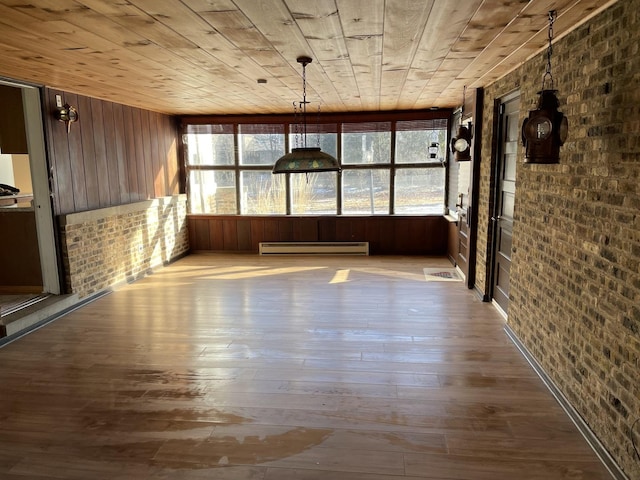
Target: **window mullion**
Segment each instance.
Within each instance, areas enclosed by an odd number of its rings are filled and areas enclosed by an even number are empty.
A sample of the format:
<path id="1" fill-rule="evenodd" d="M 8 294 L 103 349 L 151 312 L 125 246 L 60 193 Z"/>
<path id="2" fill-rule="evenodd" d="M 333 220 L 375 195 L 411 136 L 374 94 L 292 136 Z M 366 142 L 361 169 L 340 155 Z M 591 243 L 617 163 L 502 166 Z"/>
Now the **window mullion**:
<path id="1" fill-rule="evenodd" d="M 285 215 L 291 215 L 292 209 L 291 180 L 291 174 L 287 173 L 286 172 L 284 181 L 285 195 Z M 285 154 L 291 152 L 290 138 L 290 134 L 291 130 L 289 121 L 284 124 L 285 140 Z"/>
<path id="2" fill-rule="evenodd" d="M 392 123 L 390 152 L 391 152 L 389 179 L 390 183 L 389 190 L 389 200 L 388 213 L 393 216 L 395 209 L 395 176 L 396 154 L 396 128 L 397 124 L 395 120 Z"/>
<path id="3" fill-rule="evenodd" d="M 234 136 L 233 134 L 234 142 L 234 162 L 236 203 L 236 213 L 237 215 L 241 214 L 242 210 L 241 199 L 241 178 L 239 165 L 240 163 L 240 151 L 239 132 L 239 128 L 238 124 L 233 125 Z"/>
<path id="4" fill-rule="evenodd" d="M 336 193 L 337 197 L 336 202 L 336 212 L 338 216 L 342 215 L 343 201 L 342 187 L 343 183 L 342 170 L 344 168 L 343 164 L 342 151 L 342 138 L 343 124 L 338 122 L 336 130 L 336 142 L 337 158 L 341 167 L 341 171 L 337 172 L 336 185 Z"/>

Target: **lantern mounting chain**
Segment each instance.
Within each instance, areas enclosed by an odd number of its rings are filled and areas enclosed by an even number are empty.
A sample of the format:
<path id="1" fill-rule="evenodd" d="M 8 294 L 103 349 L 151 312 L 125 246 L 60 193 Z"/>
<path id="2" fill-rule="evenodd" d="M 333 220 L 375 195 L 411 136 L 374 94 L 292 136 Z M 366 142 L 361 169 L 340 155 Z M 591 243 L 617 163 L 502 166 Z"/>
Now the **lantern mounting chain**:
<path id="1" fill-rule="evenodd" d="M 545 90 L 545 82 L 548 77 L 551 86 L 550 90 L 554 90 L 554 81 L 552 73 L 552 69 L 551 60 L 553 52 L 553 47 L 552 43 L 553 39 L 553 26 L 557 17 L 557 13 L 554 9 L 548 12 L 549 27 L 548 25 L 548 36 L 547 59 L 546 71 L 543 76 L 542 85 L 542 90 Z"/>

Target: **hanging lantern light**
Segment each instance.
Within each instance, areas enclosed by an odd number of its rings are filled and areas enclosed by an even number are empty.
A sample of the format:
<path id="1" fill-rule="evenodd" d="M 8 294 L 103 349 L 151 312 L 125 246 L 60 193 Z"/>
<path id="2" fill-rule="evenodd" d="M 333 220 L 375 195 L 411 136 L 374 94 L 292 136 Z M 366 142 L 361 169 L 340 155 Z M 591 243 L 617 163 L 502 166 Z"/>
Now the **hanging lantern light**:
<path id="1" fill-rule="evenodd" d="M 432 142 L 428 148 L 429 154 L 429 158 L 432 159 L 436 159 L 438 155 L 439 149 L 439 143 L 437 142 Z"/>
<path id="2" fill-rule="evenodd" d="M 303 98 L 300 105 L 302 116 L 302 147 L 292 149 L 292 151 L 279 158 L 275 163 L 272 173 L 276 174 L 281 173 L 306 173 L 336 171 L 340 170 L 339 161 L 332 156 L 321 151 L 320 147 L 307 147 L 307 126 L 306 113 L 308 101 L 306 99 L 306 66 L 313 61 L 310 57 L 303 56 L 296 59 L 301 64 L 303 69 Z"/>
<path id="3" fill-rule="evenodd" d="M 462 124 L 464 112 L 464 108 L 466 93 L 466 85 L 463 91 L 463 98 L 460 116 L 460 120 L 456 135 L 451 140 L 450 147 L 456 161 L 470 161 L 471 159 L 470 151 L 472 135 L 470 122 L 468 127 Z"/>
<path id="4" fill-rule="evenodd" d="M 547 61 L 547 67 L 542 82 L 542 89 L 538 93 L 539 97 L 536 109 L 530 111 L 522 126 L 522 138 L 525 149 L 525 163 L 542 163 L 546 164 L 559 163 L 559 150 L 566 140 L 568 133 L 568 122 L 563 113 L 558 111 L 559 103 L 556 93 L 551 68 L 553 29 L 553 24 L 556 18 L 556 11 L 549 11 L 549 19 Z M 550 88 L 544 88 L 548 78 Z"/>

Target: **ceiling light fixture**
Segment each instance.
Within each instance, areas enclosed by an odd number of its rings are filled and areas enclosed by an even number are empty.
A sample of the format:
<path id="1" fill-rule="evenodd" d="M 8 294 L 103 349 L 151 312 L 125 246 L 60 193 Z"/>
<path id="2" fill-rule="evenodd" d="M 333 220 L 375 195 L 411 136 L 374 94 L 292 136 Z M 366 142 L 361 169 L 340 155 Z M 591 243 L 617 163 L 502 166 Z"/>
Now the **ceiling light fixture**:
<path id="1" fill-rule="evenodd" d="M 303 98 L 299 105 L 302 115 L 302 147 L 297 148 L 293 148 L 291 152 L 284 155 L 276 161 L 272 173 L 276 174 L 283 173 L 310 173 L 317 172 L 340 171 L 339 161 L 327 153 L 322 152 L 319 146 L 319 140 L 317 147 L 307 147 L 307 126 L 306 113 L 308 101 L 306 99 L 306 66 L 313 61 L 310 57 L 303 56 L 297 58 L 297 62 L 301 64 L 303 69 L 302 77 L 303 79 Z"/>
<path id="2" fill-rule="evenodd" d="M 556 11 L 549 11 L 548 43 L 547 54 L 547 68 L 542 80 L 542 90 L 538 92 L 539 97 L 537 109 L 529 111 L 528 118 L 524 120 L 522 127 L 522 140 L 525 147 L 525 163 L 537 163 L 548 164 L 559 163 L 559 150 L 566 140 L 568 133 L 568 122 L 564 114 L 558 111 L 559 102 L 557 97 L 551 70 L 551 66 L 553 31 L 553 24 L 556 18 Z M 550 88 L 545 90 L 545 83 L 548 77 Z"/>

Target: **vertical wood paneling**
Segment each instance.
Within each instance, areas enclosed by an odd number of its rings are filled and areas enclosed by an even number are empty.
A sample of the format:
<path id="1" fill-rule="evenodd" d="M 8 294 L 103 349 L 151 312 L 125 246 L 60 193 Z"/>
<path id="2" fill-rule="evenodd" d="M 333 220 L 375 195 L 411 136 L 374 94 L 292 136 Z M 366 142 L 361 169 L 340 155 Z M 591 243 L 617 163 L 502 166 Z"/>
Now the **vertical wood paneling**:
<path id="1" fill-rule="evenodd" d="M 350 236 L 350 240 L 355 241 L 364 241 L 366 234 L 366 223 L 367 219 L 363 218 L 354 217 L 349 219 L 351 227 Z"/>
<path id="2" fill-rule="evenodd" d="M 106 158 L 106 163 L 108 184 L 109 202 L 110 205 L 121 203 L 120 188 L 117 154 L 117 148 L 116 131 L 114 119 L 113 104 L 110 102 L 102 102 L 103 108 L 104 135 Z"/>
<path id="3" fill-rule="evenodd" d="M 371 254 L 376 254 L 382 251 L 380 239 L 380 226 L 381 220 L 377 217 L 369 218 L 365 223 L 365 232 L 364 237 L 369 243 L 369 249 Z"/>
<path id="4" fill-rule="evenodd" d="M 289 218 L 277 218 L 276 220 L 278 227 L 278 233 L 277 238 L 273 241 L 291 241 L 294 239 L 293 232 L 293 225 Z"/>
<path id="5" fill-rule="evenodd" d="M 149 117 L 151 112 L 142 110 L 141 113 L 141 136 L 143 148 L 144 175 L 146 198 L 153 198 L 154 194 L 154 187 L 153 154 L 151 145 L 150 122 Z"/>
<path id="6" fill-rule="evenodd" d="M 100 207 L 100 202 L 99 187 L 98 183 L 99 179 L 95 157 L 95 143 L 93 131 L 91 100 L 90 98 L 79 96 L 77 106 L 80 117 L 79 123 L 80 123 L 82 139 L 82 162 L 85 179 L 85 183 L 84 190 L 86 191 L 87 203 L 87 209 L 95 209 Z M 82 185 L 79 185 L 75 188 L 80 189 Z"/>
<path id="7" fill-rule="evenodd" d="M 162 167 L 162 161 L 159 157 L 159 141 L 163 141 L 162 136 L 158 135 L 159 119 L 159 114 L 150 111 L 149 116 L 150 129 L 151 147 L 151 154 L 152 178 L 154 185 L 153 195 L 157 197 L 162 195 L 162 192 L 166 191 L 165 187 L 164 170 Z"/>
<path id="8" fill-rule="evenodd" d="M 400 254 L 409 254 L 408 244 L 412 241 L 409 238 L 409 226 L 406 218 L 399 217 L 395 223 L 394 228 L 394 235 L 392 239 L 394 251 L 398 252 Z M 386 224 L 386 218 L 385 221 Z"/>
<path id="9" fill-rule="evenodd" d="M 88 194 L 85 188 L 86 180 L 83 157 L 82 134 L 82 124 L 79 120 L 76 124 L 72 124 L 67 135 L 67 140 L 69 155 L 69 161 L 72 179 L 71 179 L 73 186 L 73 201 L 76 208 L 83 209 L 88 209 Z M 78 96 L 67 93 L 63 101 L 72 105 L 78 105 Z"/>
<path id="10" fill-rule="evenodd" d="M 120 203 L 125 204 L 130 202 L 129 180 L 126 159 L 126 139 L 124 123 L 123 105 L 118 104 L 113 104 L 113 113 L 115 137 L 115 163 L 117 167 L 118 175 L 117 181 L 120 194 Z"/>
<path id="11" fill-rule="evenodd" d="M 255 251 L 259 250 L 259 243 L 265 241 L 265 231 L 264 226 L 265 222 L 264 219 L 251 219 L 251 243 L 250 250 Z"/>
<path id="12" fill-rule="evenodd" d="M 407 248 L 409 253 L 413 254 L 414 253 L 420 251 L 421 247 L 427 244 L 428 241 L 425 234 L 425 228 L 424 223 L 420 222 L 415 219 L 408 219 L 407 223 L 408 225 Z"/>
<path id="13" fill-rule="evenodd" d="M 207 220 L 196 220 L 194 231 L 195 229 L 194 246 L 194 250 L 208 250 L 211 248 L 210 245 L 209 226 Z"/>
<path id="14" fill-rule="evenodd" d="M 395 225 L 393 225 L 385 219 L 380 218 L 380 231 L 379 244 L 381 252 L 395 252 L 395 244 L 396 236 L 398 236 L 398 232 L 396 230 Z"/>
<path id="15" fill-rule="evenodd" d="M 313 218 L 300 217 L 295 219 L 293 223 L 293 241 L 317 241 L 318 237 L 318 228 L 317 219 Z"/>
<path id="16" fill-rule="evenodd" d="M 181 177 L 184 173 L 184 163 L 179 155 L 179 151 L 178 147 L 179 141 L 179 130 L 177 126 L 177 122 L 174 118 L 167 116 L 163 116 L 164 123 L 163 130 L 165 137 L 165 155 L 164 160 L 169 173 L 168 188 L 168 192 L 174 194 L 180 193 Z"/>
<path id="17" fill-rule="evenodd" d="M 198 236 L 191 241 L 191 250 L 236 251 L 258 251 L 260 241 L 369 241 L 370 254 L 447 255 L 448 221 L 441 217 L 285 217 L 213 216 L 193 215 L 188 217 L 189 225 L 198 222 L 198 228 L 191 227 L 189 231 L 194 233 Z M 199 233 L 201 222 L 208 222 L 207 241 L 209 248 L 203 248 L 204 236 Z"/>
<path id="18" fill-rule="evenodd" d="M 351 237 L 351 224 L 354 219 L 350 218 L 340 218 L 336 220 L 335 239 L 338 241 L 348 241 L 352 240 Z"/>
<path id="19" fill-rule="evenodd" d="M 53 113 L 56 105 L 55 94 L 62 94 L 62 92 L 50 91 L 48 101 L 51 107 L 46 118 L 51 120 L 48 122 L 50 135 L 52 140 L 50 144 L 54 159 L 51 165 L 56 168 L 53 173 L 54 183 L 54 187 L 60 194 L 56 196 L 54 203 L 58 209 L 74 209 L 74 192 L 70 158 L 68 144 L 68 135 L 66 127 L 63 123 L 53 119 Z"/>
<path id="20" fill-rule="evenodd" d="M 145 155 L 142 138 L 143 137 L 141 116 L 142 112 L 140 109 L 132 108 L 132 117 L 133 131 L 135 135 L 134 140 L 136 163 L 136 182 L 138 195 L 138 199 L 140 200 L 148 198 L 147 196 L 144 161 Z"/>
<path id="21" fill-rule="evenodd" d="M 272 218 L 270 219 L 263 219 L 263 229 L 264 235 L 262 241 L 277 241 L 280 239 L 279 222 Z"/>
<path id="22" fill-rule="evenodd" d="M 157 116 L 157 127 L 158 143 L 161 147 L 158 156 L 158 160 L 161 166 L 163 183 L 163 192 L 167 191 L 171 191 L 170 170 L 168 163 L 168 157 L 166 154 L 166 141 L 167 139 L 166 130 L 168 126 L 166 117 L 159 114 Z"/>
<path id="23" fill-rule="evenodd" d="M 134 202 L 139 200 L 142 198 L 138 186 L 138 172 L 137 147 L 136 136 L 134 128 L 134 122 L 133 107 L 123 106 L 123 123 L 128 127 L 124 129 L 125 135 L 125 146 L 126 158 L 125 162 L 127 167 L 128 184 L 130 201 Z"/>
<path id="24" fill-rule="evenodd" d="M 169 116 L 79 95 L 75 95 L 52 89 L 45 89 L 44 113 L 49 159 L 52 168 L 55 214 L 64 214 L 129 203 L 145 199 L 181 193 L 178 157 L 178 132 L 175 121 Z M 71 131 L 67 134 L 66 126 L 54 118 L 56 94 L 62 95 L 63 101 L 77 107 L 79 112 L 79 121 L 71 126 Z"/>
<path id="25" fill-rule="evenodd" d="M 187 229 L 189 237 L 190 249 L 195 250 L 197 250 L 196 246 L 197 247 L 195 239 L 196 239 L 196 229 L 197 223 L 194 218 L 192 221 L 187 221 Z"/>
<path id="26" fill-rule="evenodd" d="M 236 222 L 237 236 L 237 249 L 240 251 L 251 251 L 252 247 L 251 240 L 251 219 L 240 219 Z"/>
<path id="27" fill-rule="evenodd" d="M 321 241 L 330 241 L 330 239 L 336 238 L 336 227 L 337 217 L 321 217 L 318 222 L 318 239 Z"/>
<path id="28" fill-rule="evenodd" d="M 222 223 L 223 225 L 223 236 L 224 242 L 223 249 L 229 251 L 238 251 L 238 238 L 237 219 L 223 219 Z"/>
<path id="29" fill-rule="evenodd" d="M 91 106 L 91 118 L 93 130 L 94 146 L 94 156 L 96 168 L 98 175 L 98 188 L 100 207 L 105 207 L 111 205 L 111 200 L 109 188 L 109 182 L 107 158 L 106 150 L 105 135 L 103 112 L 103 102 L 98 99 L 92 98 L 90 102 Z M 91 159 L 85 157 L 85 161 L 91 161 Z"/>
<path id="30" fill-rule="evenodd" d="M 401 253 L 401 250 L 395 250 L 395 239 L 397 235 L 394 225 L 389 217 L 383 217 L 379 219 L 379 239 L 378 246 L 381 252 L 394 252 Z M 397 220 L 402 220 L 398 216 L 393 218 Z"/>
<path id="31" fill-rule="evenodd" d="M 211 246 L 210 245 L 210 250 L 216 251 L 220 251 L 224 250 L 224 238 L 223 223 L 221 219 L 211 219 L 210 222 L 209 234 Z"/>

